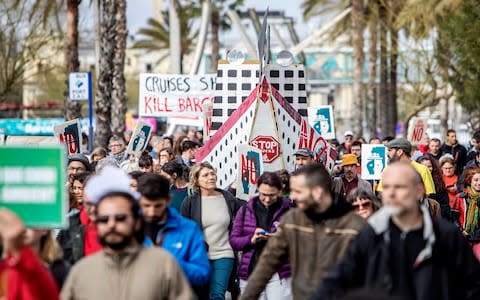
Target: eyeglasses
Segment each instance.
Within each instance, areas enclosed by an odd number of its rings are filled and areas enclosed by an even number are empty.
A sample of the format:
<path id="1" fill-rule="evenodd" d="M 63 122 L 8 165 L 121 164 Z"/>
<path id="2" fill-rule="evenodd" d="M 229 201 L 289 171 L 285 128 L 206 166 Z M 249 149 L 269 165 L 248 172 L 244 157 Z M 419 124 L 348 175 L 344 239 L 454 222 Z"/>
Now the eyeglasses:
<path id="1" fill-rule="evenodd" d="M 68 171 L 72 171 L 79 172 L 86 171 L 86 168 L 82 167 L 78 167 L 76 168 L 72 167 L 68 167 L 67 169 Z"/>
<path id="2" fill-rule="evenodd" d="M 110 215 L 103 215 L 97 216 L 96 221 L 96 223 L 103 224 L 104 224 L 108 223 L 111 218 L 113 218 L 115 222 L 121 223 L 126 221 L 129 215 L 125 214 L 115 214 L 115 215 L 108 216 Z"/>
<path id="3" fill-rule="evenodd" d="M 267 197 L 271 199 L 274 199 L 278 197 L 278 194 L 269 194 L 259 193 L 259 196 L 262 198 L 267 198 Z"/>
<path id="4" fill-rule="evenodd" d="M 361 201 L 357 201 L 353 203 L 352 202 L 352 206 L 357 210 L 364 208 L 368 208 L 372 207 L 372 203 L 371 200 L 359 200 Z"/>
<path id="5" fill-rule="evenodd" d="M 120 147 L 124 145 L 121 144 L 112 144 L 108 146 L 111 148 L 116 147 Z"/>

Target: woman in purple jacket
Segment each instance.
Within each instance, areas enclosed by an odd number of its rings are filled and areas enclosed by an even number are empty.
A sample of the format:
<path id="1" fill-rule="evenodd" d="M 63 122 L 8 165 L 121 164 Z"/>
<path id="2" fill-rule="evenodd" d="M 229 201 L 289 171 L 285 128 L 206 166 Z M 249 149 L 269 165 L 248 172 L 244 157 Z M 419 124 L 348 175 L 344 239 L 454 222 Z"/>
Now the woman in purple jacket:
<path id="1" fill-rule="evenodd" d="M 277 174 L 269 172 L 265 172 L 258 179 L 257 183 L 259 195 L 252 198 L 248 201 L 247 206 L 240 209 L 239 210 L 234 221 L 230 237 L 230 243 L 233 249 L 242 253 L 238 274 L 240 281 L 240 287 L 243 292 L 247 284 L 247 279 L 252 272 L 269 238 L 274 235 L 278 224 L 281 218 L 291 207 L 291 201 L 281 197 L 282 186 L 282 182 L 280 178 Z M 291 271 L 289 261 L 286 260 L 280 271 L 273 276 L 259 299 L 264 300 L 288 300 L 292 299 L 291 292 Z"/>

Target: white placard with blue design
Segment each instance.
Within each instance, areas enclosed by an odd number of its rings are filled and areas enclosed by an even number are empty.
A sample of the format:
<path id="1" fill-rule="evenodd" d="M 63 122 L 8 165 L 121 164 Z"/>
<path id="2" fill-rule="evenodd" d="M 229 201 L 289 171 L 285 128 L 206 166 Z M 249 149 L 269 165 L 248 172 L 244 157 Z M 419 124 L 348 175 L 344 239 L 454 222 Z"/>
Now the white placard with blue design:
<path id="1" fill-rule="evenodd" d="M 152 131 L 152 126 L 140 120 L 139 120 L 132 135 L 132 136 L 127 148 L 127 153 L 132 154 L 139 156 L 147 147 L 149 142 Z"/>
<path id="2" fill-rule="evenodd" d="M 327 106 L 311 107 L 308 108 L 308 117 L 309 123 L 316 131 L 320 135 L 327 140 L 335 138 L 335 130 L 334 123 L 333 110 L 331 105 L 325 105 Z"/>
<path id="3" fill-rule="evenodd" d="M 387 149 L 384 145 L 372 144 L 363 144 L 361 150 L 361 178 L 367 180 L 381 180 L 381 175 L 388 162 L 387 155 Z"/>
<path id="4" fill-rule="evenodd" d="M 242 144 L 238 144 L 239 160 L 239 173 L 237 177 L 236 186 L 236 196 L 241 199 L 248 200 L 252 196 L 256 194 L 257 190 L 257 183 L 258 179 L 262 174 L 264 170 L 262 155 L 262 151 L 256 148 L 249 145 Z"/>

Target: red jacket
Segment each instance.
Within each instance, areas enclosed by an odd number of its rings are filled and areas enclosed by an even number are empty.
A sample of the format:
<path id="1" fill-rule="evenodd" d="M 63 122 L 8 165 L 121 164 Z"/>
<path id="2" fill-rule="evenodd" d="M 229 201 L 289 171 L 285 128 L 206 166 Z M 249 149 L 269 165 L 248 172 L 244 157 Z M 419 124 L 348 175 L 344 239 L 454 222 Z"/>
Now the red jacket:
<path id="1" fill-rule="evenodd" d="M 24 247 L 21 251 L 18 260 L 10 256 L 0 263 L 0 298 L 6 292 L 6 299 L 11 300 L 15 300 L 19 299 L 26 300 L 54 300 L 59 299 L 59 293 L 58 288 L 52 276 L 49 271 L 41 262 L 32 250 L 28 247 Z M 2 289 L 6 287 L 6 291 Z"/>

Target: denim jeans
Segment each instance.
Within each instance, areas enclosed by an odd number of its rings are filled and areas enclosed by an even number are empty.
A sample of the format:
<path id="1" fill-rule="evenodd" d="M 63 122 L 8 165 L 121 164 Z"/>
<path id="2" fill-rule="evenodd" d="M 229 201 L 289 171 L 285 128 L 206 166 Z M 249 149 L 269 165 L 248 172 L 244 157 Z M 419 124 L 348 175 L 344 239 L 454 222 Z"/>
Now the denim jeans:
<path id="1" fill-rule="evenodd" d="M 211 260 L 212 270 L 212 275 L 210 285 L 210 300 L 224 300 L 228 285 L 230 276 L 233 268 L 234 262 L 234 258 L 220 258 L 222 259 Z"/>

